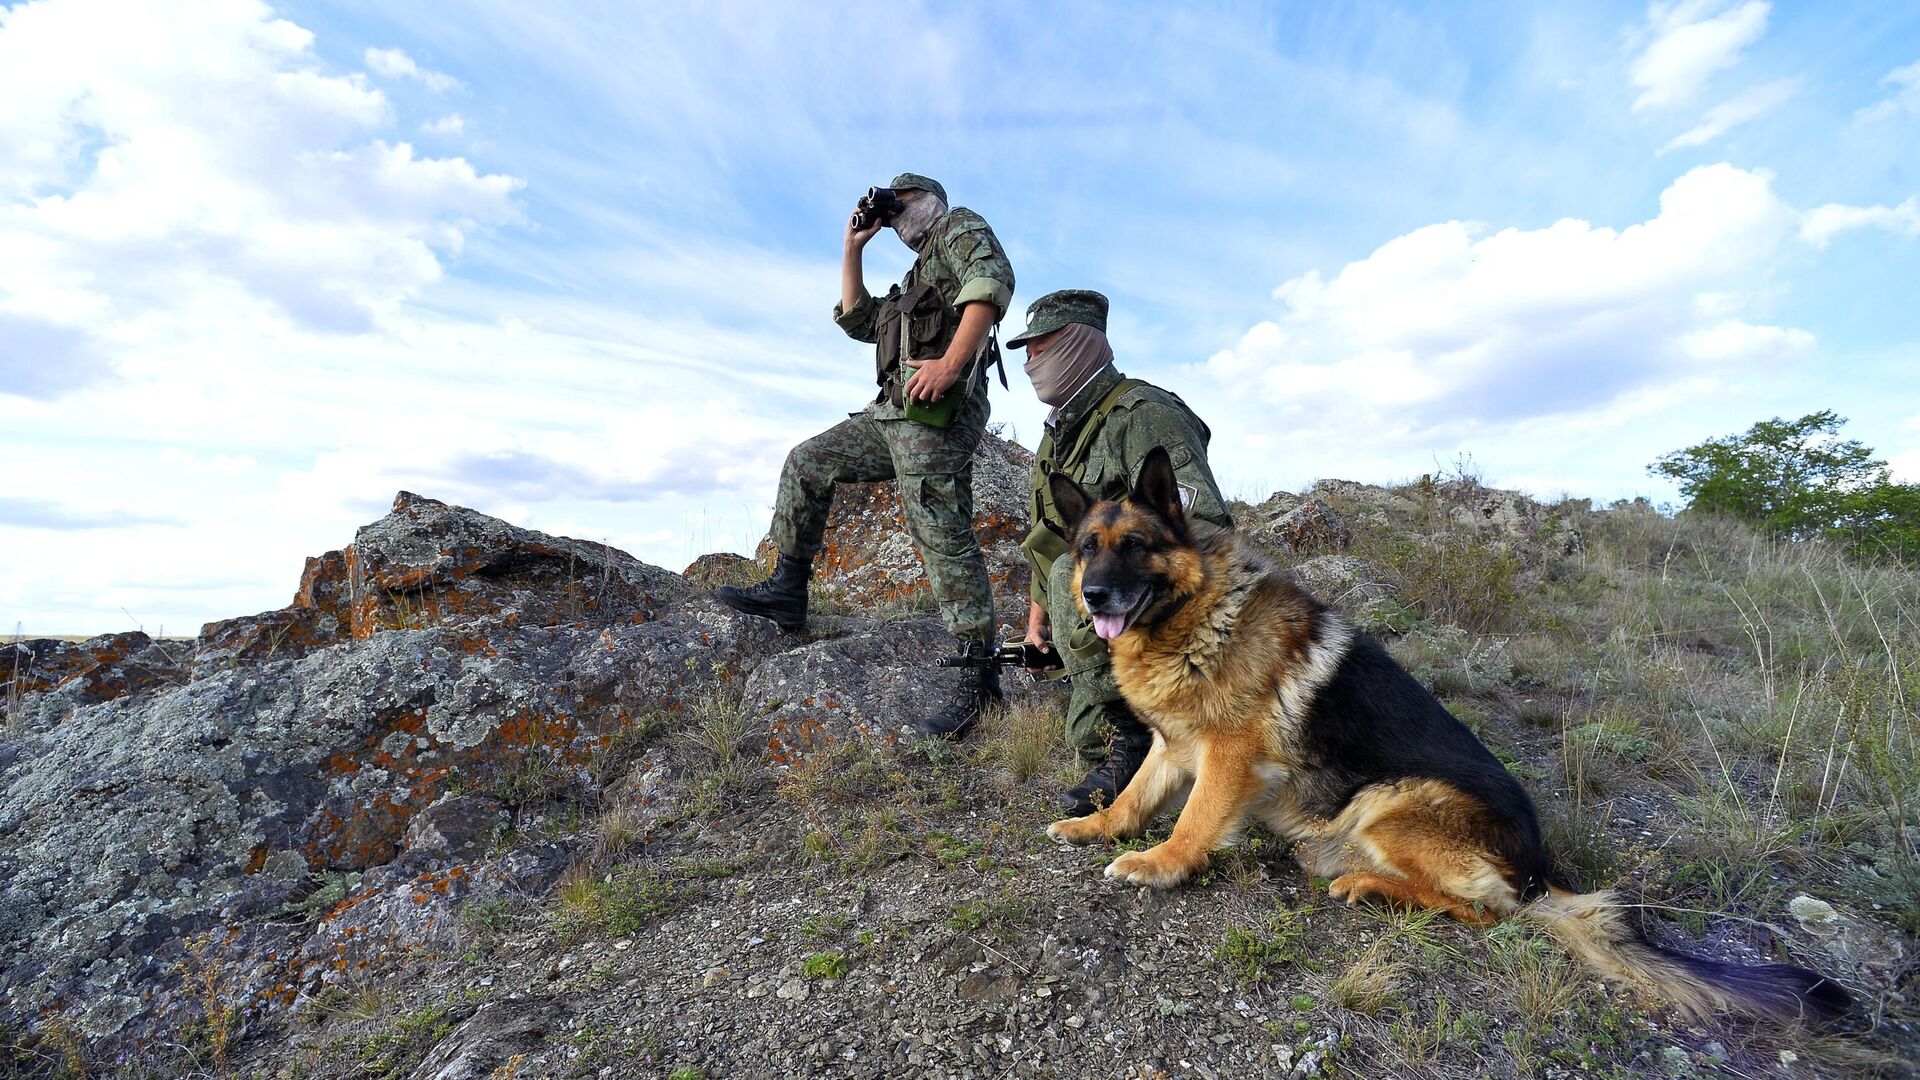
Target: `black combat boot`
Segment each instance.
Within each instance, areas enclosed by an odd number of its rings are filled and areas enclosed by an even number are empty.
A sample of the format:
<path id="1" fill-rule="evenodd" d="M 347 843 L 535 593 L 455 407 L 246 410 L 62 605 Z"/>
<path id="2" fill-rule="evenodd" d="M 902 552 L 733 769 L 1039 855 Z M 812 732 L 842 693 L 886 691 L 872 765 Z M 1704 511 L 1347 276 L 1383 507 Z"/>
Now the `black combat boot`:
<path id="1" fill-rule="evenodd" d="M 1004 702 L 998 666 L 991 661 L 995 650 L 987 642 L 967 641 L 962 655 L 968 660 L 980 662 L 961 667 L 965 680 L 960 689 L 931 714 L 911 722 L 912 729 L 922 735 L 950 740 L 962 739 L 978 722 L 983 708 L 990 702 Z"/>
<path id="2" fill-rule="evenodd" d="M 811 561 L 791 557 L 781 552 L 773 577 L 749 588 L 722 586 L 714 590 L 714 598 L 732 609 L 744 613 L 769 618 L 785 631 L 803 630 L 806 625 L 808 583 L 812 572 Z"/>
<path id="3" fill-rule="evenodd" d="M 1124 702 L 1116 701 L 1106 706 L 1107 718 L 1112 730 L 1112 739 L 1106 761 L 1097 766 L 1077 785 L 1063 794 L 1061 804 L 1071 817 L 1085 816 L 1112 804 L 1138 771 L 1152 745 L 1152 732 L 1135 717 Z"/>

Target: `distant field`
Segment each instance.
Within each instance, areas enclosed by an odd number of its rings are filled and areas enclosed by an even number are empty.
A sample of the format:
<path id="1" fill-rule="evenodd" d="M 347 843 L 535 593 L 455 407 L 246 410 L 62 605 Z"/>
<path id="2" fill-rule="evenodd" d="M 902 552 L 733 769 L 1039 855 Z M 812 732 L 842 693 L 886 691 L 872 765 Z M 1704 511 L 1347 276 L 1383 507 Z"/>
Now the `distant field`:
<path id="1" fill-rule="evenodd" d="M 4 638 L 4 643 L 9 643 L 28 640 L 51 640 L 69 642 L 82 642 L 101 635 L 97 634 L 88 635 L 33 634 L 20 633 L 8 635 Z M 193 636 L 156 636 L 151 639 L 158 642 L 181 643 L 191 643 L 197 639 Z"/>

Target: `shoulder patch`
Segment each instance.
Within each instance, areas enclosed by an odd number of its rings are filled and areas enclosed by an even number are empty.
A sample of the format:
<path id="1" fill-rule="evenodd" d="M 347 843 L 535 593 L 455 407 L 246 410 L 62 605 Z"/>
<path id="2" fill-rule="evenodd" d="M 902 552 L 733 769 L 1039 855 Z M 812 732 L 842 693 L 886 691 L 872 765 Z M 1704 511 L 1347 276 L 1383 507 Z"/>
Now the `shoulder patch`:
<path id="1" fill-rule="evenodd" d="M 949 237 L 955 236 L 961 233 L 985 230 L 990 227 L 983 217 L 972 211 L 965 208 L 957 208 L 950 211 L 946 217 L 946 224 L 943 232 Z"/>
<path id="2" fill-rule="evenodd" d="M 953 253 L 965 261 L 973 261 L 990 254 L 992 249 L 992 244 L 982 230 L 969 229 L 956 232 L 948 236 L 948 244 Z"/>

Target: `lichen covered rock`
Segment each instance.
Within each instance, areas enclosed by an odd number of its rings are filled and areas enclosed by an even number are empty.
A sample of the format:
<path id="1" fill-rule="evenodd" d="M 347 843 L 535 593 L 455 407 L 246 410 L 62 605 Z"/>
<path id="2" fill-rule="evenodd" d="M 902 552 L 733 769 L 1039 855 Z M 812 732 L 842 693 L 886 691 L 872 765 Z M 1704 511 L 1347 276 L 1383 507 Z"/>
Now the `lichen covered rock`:
<path id="1" fill-rule="evenodd" d="M 162 686 L 183 684 L 187 678 L 187 648 L 181 643 L 156 642 L 142 631 L 100 635 L 78 643 L 49 639 L 34 639 L 0 645 L 0 717 L 24 729 L 44 730 L 60 722 L 79 707 L 107 701 Z M 20 704 L 18 716 L 9 712 L 10 702 Z"/>
<path id="2" fill-rule="evenodd" d="M 678 576 L 603 546 L 533 533 L 474 512 L 402 493 L 392 514 L 360 531 L 351 547 L 310 560 L 290 608 L 208 626 L 189 667 L 143 634 L 112 635 L 76 645 L 37 641 L 10 645 L 17 712 L 0 754 L 0 1027 L 19 1031 L 59 1015 L 85 1038 L 125 1054 L 167 1037 L 197 1008 L 182 980 L 199 967 L 218 966 L 241 1022 L 292 1003 L 304 989 L 375 959 L 384 947 L 426 948 L 460 896 L 476 887 L 542 889 L 565 864 L 565 853 L 489 853 L 495 824 L 534 779 L 543 797 L 584 785 L 623 732 L 737 677 L 781 645 L 773 628 L 697 598 Z"/>

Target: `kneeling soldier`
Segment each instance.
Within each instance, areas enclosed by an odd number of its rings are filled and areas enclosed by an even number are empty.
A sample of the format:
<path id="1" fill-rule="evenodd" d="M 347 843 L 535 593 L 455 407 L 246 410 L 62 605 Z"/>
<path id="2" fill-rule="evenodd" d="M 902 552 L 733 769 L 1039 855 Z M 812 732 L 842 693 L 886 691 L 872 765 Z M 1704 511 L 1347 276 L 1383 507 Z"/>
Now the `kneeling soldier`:
<path id="1" fill-rule="evenodd" d="M 1096 499 L 1120 499 L 1128 494 L 1148 453 L 1157 446 L 1168 449 L 1189 517 L 1226 529 L 1233 526 L 1206 459 L 1209 429 L 1176 395 L 1117 371 L 1105 332 L 1109 301 L 1101 294 L 1085 290 L 1063 290 L 1043 296 L 1028 308 L 1026 330 L 1006 343 L 1011 348 L 1027 347 L 1026 371 L 1041 402 L 1053 406 L 1036 459 L 1032 487 L 1032 528 L 1023 545 L 1034 571 L 1027 640 L 1041 646 L 1053 641 L 1071 682 L 1065 736 L 1091 770 L 1061 801 L 1068 815 L 1083 816 L 1112 801 L 1133 777 L 1151 745 L 1151 733 L 1126 706 L 1111 670 L 1107 648 L 1073 595 L 1073 560 L 1067 556 L 1067 527 L 1053 507 L 1047 477 L 1057 470 L 1075 479 Z"/>
<path id="2" fill-rule="evenodd" d="M 882 194 L 893 205 L 881 211 L 864 199 L 847 226 L 843 252 L 842 297 L 833 314 L 838 325 L 853 339 L 876 344 L 877 397 L 863 411 L 793 448 L 783 468 L 770 532 L 780 552 L 774 577 L 751 588 L 721 587 L 715 598 L 738 611 L 770 618 L 789 631 L 805 627 L 811 563 L 821 548 L 835 484 L 897 480 L 908 529 L 921 557 L 945 626 L 964 646 L 963 656 L 979 659 L 994 654 L 995 619 L 988 571 L 972 526 L 972 462 L 990 414 L 985 371 L 994 352 L 988 337 L 1010 303 L 1015 278 L 1003 249 L 985 219 L 967 208 L 948 208 L 942 185 L 922 175 L 900 174 Z M 958 694 L 910 725 L 923 734 L 958 739 L 975 724 L 985 703 L 1002 699 L 997 668 L 989 664 L 967 668 L 967 682 Z M 863 248 L 883 226 L 891 226 L 917 257 L 902 282 L 877 301 L 863 284 Z"/>

